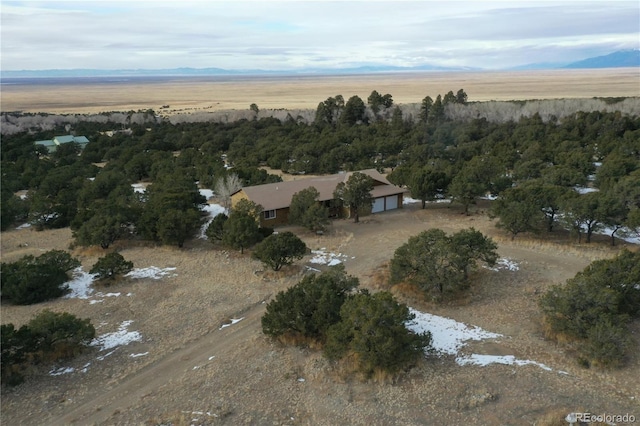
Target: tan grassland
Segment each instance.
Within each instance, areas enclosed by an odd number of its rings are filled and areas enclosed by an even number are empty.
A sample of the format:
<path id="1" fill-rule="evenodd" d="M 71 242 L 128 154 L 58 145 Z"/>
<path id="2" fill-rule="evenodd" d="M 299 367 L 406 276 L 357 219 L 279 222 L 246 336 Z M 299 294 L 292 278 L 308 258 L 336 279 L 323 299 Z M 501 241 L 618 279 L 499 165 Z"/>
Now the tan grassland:
<path id="1" fill-rule="evenodd" d="M 565 349 L 543 339 L 537 300 L 550 285 L 564 282 L 595 259 L 613 256 L 619 248 L 611 248 L 603 237 L 591 244 L 571 244 L 563 234 L 543 241 L 520 236 L 513 242 L 485 216 L 486 204 L 467 217 L 456 206 L 434 205 L 423 211 L 415 204 L 400 210 L 363 218 L 359 225 L 345 220 L 335 221 L 324 236 L 312 235 L 297 227 L 286 228 L 300 234 L 310 248 L 344 253 L 347 272 L 360 278 L 362 287 L 384 289 L 384 267 L 400 244 L 422 230 L 434 227 L 451 232 L 471 226 L 497 239 L 500 255 L 518 262 L 520 270 L 494 272 L 481 268 L 474 277 L 474 286 L 465 301 L 435 306 L 394 290 L 400 299 L 420 310 L 448 317 L 504 335 L 502 339 L 469 346 L 464 353 L 510 355 L 543 363 L 553 369 L 549 372 L 534 365 L 457 366 L 452 357 L 426 359 L 394 381 L 363 381 L 341 373 L 314 348 L 285 347 L 265 337 L 260 330 L 260 318 L 269 299 L 301 278 L 302 265 L 309 265 L 310 256 L 277 274 L 268 272 L 247 253 L 228 252 L 203 240 L 189 241 L 183 249 L 121 244 L 120 253 L 138 267 L 176 267 L 175 275 L 159 279 L 126 280 L 98 291 L 120 293 L 119 297 L 94 296 L 90 299 L 61 299 L 30 306 L 2 305 L 2 321 L 22 325 L 40 310 L 69 311 L 82 318 L 90 318 L 100 334 L 115 331 L 123 321 L 133 321 L 128 329 L 141 332 L 142 340 L 120 347 L 101 361 L 95 348 L 75 359 L 58 363 L 55 367 L 74 367 L 74 372 L 58 376 L 49 375 L 50 366 L 34 367 L 23 385 L 2 391 L 1 421 L 3 425 L 317 425 L 501 425 L 561 424 L 568 412 L 585 410 L 592 413 L 629 413 L 640 419 L 640 354 L 633 351 L 624 369 L 609 371 L 581 368 Z M 69 229 L 38 232 L 23 228 L 2 233 L 2 261 L 12 261 L 26 254 L 38 254 L 51 248 L 66 249 L 72 240 Z M 99 248 L 75 250 L 87 270 L 104 252 Z M 631 325 L 636 346 L 640 342 L 640 322 Z M 233 326 L 219 329 L 230 318 L 245 318 Z"/>
<path id="2" fill-rule="evenodd" d="M 327 76 L 256 77 L 239 79 L 191 78 L 177 78 L 161 82 L 145 82 L 127 81 L 111 84 L 86 84 L 76 81 L 72 84 L 39 85 L 2 85 L 1 108 L 2 112 L 13 111 L 63 113 L 95 113 L 111 111 L 145 110 L 151 108 L 157 111 L 167 104 L 171 112 L 238 110 L 246 110 L 252 102 L 261 108 L 274 109 L 315 109 L 320 102 L 331 96 L 342 94 L 346 100 L 355 94 L 366 100 L 372 90 L 391 94 L 396 104 L 418 103 L 427 95 L 433 97 L 463 88 L 471 101 L 640 96 L 640 74 L 637 68 L 619 68 L 617 69 L 490 72 L 438 72 Z"/>

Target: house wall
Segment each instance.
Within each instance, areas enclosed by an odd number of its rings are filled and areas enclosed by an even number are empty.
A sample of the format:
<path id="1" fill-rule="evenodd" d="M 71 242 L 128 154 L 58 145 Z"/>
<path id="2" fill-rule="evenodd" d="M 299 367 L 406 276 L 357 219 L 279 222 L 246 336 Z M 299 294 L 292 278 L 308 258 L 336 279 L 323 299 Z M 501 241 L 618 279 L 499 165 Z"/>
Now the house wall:
<path id="1" fill-rule="evenodd" d="M 272 219 L 264 219 L 264 213 L 261 213 L 260 220 L 260 227 L 269 227 L 274 228 L 278 226 L 288 225 L 289 215 L 289 208 L 283 208 L 281 209 L 276 209 L 276 217 Z"/>
<path id="2" fill-rule="evenodd" d="M 246 194 L 242 189 L 231 196 L 231 208 L 234 208 L 238 202 L 242 199 L 250 200 Z"/>

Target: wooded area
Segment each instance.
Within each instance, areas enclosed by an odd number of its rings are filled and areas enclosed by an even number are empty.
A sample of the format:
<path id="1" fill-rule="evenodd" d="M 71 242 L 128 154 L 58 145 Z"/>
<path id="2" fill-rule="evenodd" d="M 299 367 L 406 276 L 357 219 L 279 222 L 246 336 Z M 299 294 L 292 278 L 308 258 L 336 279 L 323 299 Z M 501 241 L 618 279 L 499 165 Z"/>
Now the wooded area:
<path id="1" fill-rule="evenodd" d="M 624 227 L 638 231 L 640 227 L 640 117 L 616 112 L 578 112 L 560 119 L 552 117 L 545 120 L 539 115 L 496 123 L 483 118 L 456 120 L 451 113 L 468 102 L 463 89 L 434 98 L 424 97 L 418 117 L 404 115 L 401 108 L 394 105 L 392 95 L 373 91 L 366 104 L 356 95 L 345 101 L 341 94 L 319 103 L 313 124 L 306 124 L 290 116 L 282 121 L 274 118 L 246 119 L 231 123 L 198 122 L 173 124 L 150 111 L 141 112 L 125 125 L 109 121 L 79 121 L 44 132 L 22 132 L 2 138 L 2 229 L 20 221 L 29 221 L 39 229 L 72 226 L 77 244 L 107 247 L 117 239 L 135 237 L 181 246 L 201 225 L 200 207 L 205 200 L 198 194 L 198 187 L 213 188 L 217 179 L 227 177 L 229 164 L 245 186 L 280 180 L 258 167 L 265 166 L 294 174 L 320 174 L 373 168 L 388 171 L 391 182 L 408 187 L 413 197 L 424 201 L 448 195 L 468 209 L 477 197 L 491 194 L 500 198 L 493 211 L 499 225 L 511 233 L 552 231 L 558 222 L 589 242 L 593 232 L 604 225 L 616 231 Z M 70 130 L 87 136 L 91 142 L 82 150 L 69 143 L 50 156 L 32 144 L 34 140 L 45 139 Z M 134 192 L 130 184 L 142 181 L 151 183 L 143 194 Z M 589 187 L 591 194 L 579 195 L 575 187 Z M 24 200 L 14 195 L 16 191 L 29 190 Z M 608 99 L 609 109 L 624 99 Z"/>

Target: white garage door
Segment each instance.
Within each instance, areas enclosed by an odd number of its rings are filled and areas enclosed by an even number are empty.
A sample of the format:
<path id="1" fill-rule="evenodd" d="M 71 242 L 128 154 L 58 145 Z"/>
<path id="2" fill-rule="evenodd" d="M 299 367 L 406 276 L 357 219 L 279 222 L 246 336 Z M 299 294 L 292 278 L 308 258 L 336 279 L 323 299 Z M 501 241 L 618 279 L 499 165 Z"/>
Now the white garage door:
<path id="1" fill-rule="evenodd" d="M 392 195 L 394 196 L 390 196 L 386 197 L 386 210 L 390 210 L 397 209 L 398 207 L 398 196 L 396 195 Z"/>
<path id="2" fill-rule="evenodd" d="M 384 197 L 380 197 L 382 198 L 376 198 L 373 203 L 372 208 L 372 213 L 375 213 L 384 211 Z"/>

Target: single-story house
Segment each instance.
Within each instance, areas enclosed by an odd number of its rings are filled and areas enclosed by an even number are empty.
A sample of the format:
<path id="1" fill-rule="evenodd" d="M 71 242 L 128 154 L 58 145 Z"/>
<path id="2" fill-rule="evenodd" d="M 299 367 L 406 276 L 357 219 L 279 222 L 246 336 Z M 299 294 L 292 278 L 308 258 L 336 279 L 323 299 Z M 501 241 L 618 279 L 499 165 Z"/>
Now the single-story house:
<path id="1" fill-rule="evenodd" d="M 245 187 L 231 195 L 231 203 L 233 208 L 240 199 L 247 199 L 261 205 L 263 209 L 260 219 L 261 226 L 272 227 L 287 224 L 290 203 L 294 194 L 313 186 L 319 193 L 319 201 L 330 208 L 330 216 L 335 217 L 345 216 L 350 217 L 351 212 L 347 209 L 343 209 L 340 203 L 335 200 L 333 194 L 338 184 L 347 181 L 354 172 L 348 172 L 309 178 L 303 178 L 297 180 Z M 359 171 L 369 176 L 374 180 L 374 187 L 371 193 L 373 200 L 370 210 L 359 212 L 360 216 L 402 208 L 403 195 L 407 190 L 392 184 L 380 173 L 375 168 Z"/>
<path id="2" fill-rule="evenodd" d="M 80 145 L 82 149 L 90 142 L 85 136 L 79 136 L 65 135 L 63 136 L 55 136 L 53 139 L 49 140 L 36 141 L 35 144 L 43 146 L 47 148 L 48 153 L 54 153 L 57 149 L 57 147 L 63 144 L 68 143 L 74 142 Z"/>

